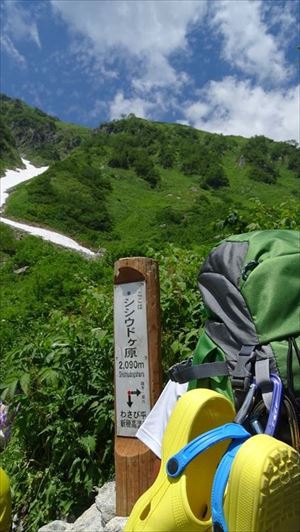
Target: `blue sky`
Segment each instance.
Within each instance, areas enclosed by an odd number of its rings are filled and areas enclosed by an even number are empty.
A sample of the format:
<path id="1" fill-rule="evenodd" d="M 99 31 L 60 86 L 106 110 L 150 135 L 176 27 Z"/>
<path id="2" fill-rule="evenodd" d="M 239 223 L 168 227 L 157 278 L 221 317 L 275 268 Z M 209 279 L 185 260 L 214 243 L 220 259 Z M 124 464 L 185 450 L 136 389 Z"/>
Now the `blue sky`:
<path id="1" fill-rule="evenodd" d="M 1 5 L 1 90 L 12 97 L 18 97 L 64 120 L 94 127 L 100 123 L 132 112 L 138 116 L 156 120 L 185 123 L 203 130 L 226 134 L 249 136 L 263 134 L 276 140 L 299 139 L 299 2 L 275 0 L 157 0 L 106 0 L 4 0 Z"/>

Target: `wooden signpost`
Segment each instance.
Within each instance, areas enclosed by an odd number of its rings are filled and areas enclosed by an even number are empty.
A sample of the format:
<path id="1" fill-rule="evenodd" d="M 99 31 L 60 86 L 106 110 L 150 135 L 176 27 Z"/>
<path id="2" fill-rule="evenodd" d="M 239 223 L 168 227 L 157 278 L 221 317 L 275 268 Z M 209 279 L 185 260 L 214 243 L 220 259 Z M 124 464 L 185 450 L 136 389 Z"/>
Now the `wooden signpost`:
<path id="1" fill-rule="evenodd" d="M 159 396 L 162 388 L 162 374 L 161 359 L 159 274 L 157 262 L 149 258 L 135 257 L 119 259 L 115 264 L 114 281 L 114 330 L 115 352 L 115 463 L 116 491 L 116 512 L 120 517 L 129 515 L 136 501 L 142 493 L 146 491 L 151 484 L 151 478 L 155 456 L 143 443 L 136 438 L 135 434 Z"/>

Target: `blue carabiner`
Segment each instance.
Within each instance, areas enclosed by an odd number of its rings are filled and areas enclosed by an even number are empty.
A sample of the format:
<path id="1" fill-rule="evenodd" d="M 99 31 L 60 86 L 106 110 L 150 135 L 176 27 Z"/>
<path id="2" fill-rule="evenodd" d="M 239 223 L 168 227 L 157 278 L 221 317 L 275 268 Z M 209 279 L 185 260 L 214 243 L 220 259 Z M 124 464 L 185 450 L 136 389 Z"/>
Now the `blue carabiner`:
<path id="1" fill-rule="evenodd" d="M 226 532 L 228 531 L 223 508 L 223 499 L 232 464 L 235 457 L 238 451 L 244 442 L 233 441 L 226 452 L 223 456 L 219 464 L 214 478 L 212 490 L 212 519 L 214 532 Z M 283 388 L 281 380 L 275 373 L 270 375 L 273 386 L 272 401 L 267 423 L 264 433 L 273 436 L 275 432 L 279 416 Z M 258 389 L 254 380 L 252 389 L 247 396 L 245 402 L 235 419 L 245 420 L 249 413 L 254 395 L 253 390 Z M 256 432 L 263 432 L 258 421 Z"/>
<path id="2" fill-rule="evenodd" d="M 269 413 L 267 424 L 265 430 L 262 429 L 257 419 L 253 426 L 256 433 L 264 432 L 266 434 L 273 436 L 275 432 L 279 416 L 282 397 L 283 388 L 281 380 L 278 375 L 272 373 L 270 376 L 270 379 L 273 385 L 273 389 L 271 407 Z M 248 393 L 243 403 L 234 420 L 235 423 L 243 424 L 249 416 L 251 409 L 253 405 L 253 401 L 257 391 L 259 388 L 256 383 L 255 378 L 250 386 Z"/>
<path id="3" fill-rule="evenodd" d="M 271 374 L 270 376 L 273 383 L 273 388 L 272 401 L 267 423 L 266 428 L 264 432 L 272 436 L 274 435 L 279 417 L 282 395 L 283 388 L 281 380 L 277 374 Z"/>
<path id="4" fill-rule="evenodd" d="M 279 417 L 280 410 L 282 397 L 283 388 L 281 380 L 279 376 L 275 374 L 271 374 L 270 379 L 273 385 L 272 400 L 267 422 L 265 430 L 263 430 L 257 418 L 254 418 L 255 423 L 251 424 L 256 433 L 264 433 L 272 436 L 274 435 Z M 254 383 L 256 387 L 256 384 L 254 379 Z"/>

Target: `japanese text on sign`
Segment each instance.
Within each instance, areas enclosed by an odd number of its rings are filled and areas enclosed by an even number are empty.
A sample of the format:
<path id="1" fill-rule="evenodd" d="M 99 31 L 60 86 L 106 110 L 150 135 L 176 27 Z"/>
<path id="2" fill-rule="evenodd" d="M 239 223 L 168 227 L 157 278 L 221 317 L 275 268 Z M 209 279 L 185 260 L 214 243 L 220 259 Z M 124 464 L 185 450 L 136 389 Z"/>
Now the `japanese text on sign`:
<path id="1" fill-rule="evenodd" d="M 116 422 L 116 433 L 120 436 L 135 436 L 136 432 L 150 411 L 149 376 L 146 307 L 146 286 L 145 281 L 115 285 L 114 292 L 114 320 L 115 352 Z"/>

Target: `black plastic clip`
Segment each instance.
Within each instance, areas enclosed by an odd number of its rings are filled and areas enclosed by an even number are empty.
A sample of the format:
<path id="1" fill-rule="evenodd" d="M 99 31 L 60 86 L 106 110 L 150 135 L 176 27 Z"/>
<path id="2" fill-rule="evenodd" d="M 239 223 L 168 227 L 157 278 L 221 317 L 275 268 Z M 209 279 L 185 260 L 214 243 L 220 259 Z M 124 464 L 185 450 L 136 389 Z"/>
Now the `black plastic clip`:
<path id="1" fill-rule="evenodd" d="M 189 358 L 181 362 L 175 364 L 168 369 L 168 375 L 170 380 L 174 382 L 177 382 L 181 384 L 185 382 L 186 382 L 186 380 L 181 374 L 181 370 L 188 367 L 192 366 L 192 363 L 193 357 L 189 357 Z"/>
<path id="2" fill-rule="evenodd" d="M 250 262 L 246 264 L 241 273 L 242 278 L 245 282 L 246 281 L 249 275 L 253 270 L 259 263 L 255 260 L 251 260 Z"/>

